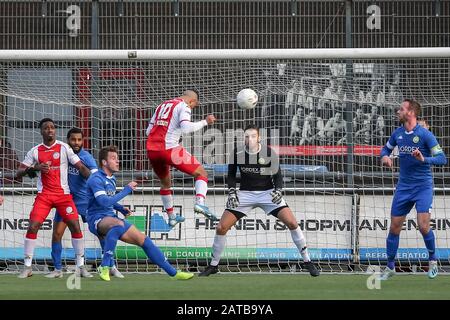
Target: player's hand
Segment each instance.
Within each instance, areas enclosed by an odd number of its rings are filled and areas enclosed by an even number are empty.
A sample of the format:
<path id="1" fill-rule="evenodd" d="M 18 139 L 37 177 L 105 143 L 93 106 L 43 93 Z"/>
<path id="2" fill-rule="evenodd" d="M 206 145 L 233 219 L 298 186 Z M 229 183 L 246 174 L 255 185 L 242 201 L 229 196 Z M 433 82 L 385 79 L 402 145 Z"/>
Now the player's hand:
<path id="1" fill-rule="evenodd" d="M 216 120 L 215 116 L 211 114 L 211 115 L 206 116 L 205 120 L 207 121 L 208 125 L 212 125 Z"/>
<path id="2" fill-rule="evenodd" d="M 280 189 L 273 189 L 275 190 L 271 192 L 272 200 L 273 203 L 278 205 L 279 204 L 281 203 L 283 199 L 282 190 Z"/>
<path id="3" fill-rule="evenodd" d="M 130 208 L 124 207 L 124 212 L 121 214 L 123 214 L 125 218 L 127 218 L 133 214 L 133 213 Z"/>
<path id="4" fill-rule="evenodd" d="M 48 173 L 50 170 L 50 165 L 47 163 L 40 163 L 36 165 L 35 165 L 34 169 L 42 172 L 43 173 Z"/>
<path id="5" fill-rule="evenodd" d="M 37 177 L 36 169 L 34 167 L 30 167 L 25 170 L 27 171 L 25 171 L 27 176 L 32 179 L 36 177 Z"/>
<path id="6" fill-rule="evenodd" d="M 128 184 L 128 185 L 133 191 L 137 189 L 136 188 L 138 184 L 137 182 L 133 181 Z"/>
<path id="7" fill-rule="evenodd" d="M 416 159 L 422 162 L 423 162 L 425 161 L 424 157 L 419 149 L 415 149 L 412 153 L 412 156 Z"/>
<path id="8" fill-rule="evenodd" d="M 381 160 L 382 165 L 388 167 L 392 168 L 392 160 L 391 158 L 387 156 L 383 156 Z"/>
<path id="9" fill-rule="evenodd" d="M 0 197 L 0 205 L 2 205 L 4 201 L 4 199 L 1 195 Z"/>
<path id="10" fill-rule="evenodd" d="M 239 205 L 239 201 L 236 190 L 235 188 L 229 188 L 228 193 L 228 199 L 226 205 L 227 208 L 230 209 L 234 209 L 238 207 Z"/>

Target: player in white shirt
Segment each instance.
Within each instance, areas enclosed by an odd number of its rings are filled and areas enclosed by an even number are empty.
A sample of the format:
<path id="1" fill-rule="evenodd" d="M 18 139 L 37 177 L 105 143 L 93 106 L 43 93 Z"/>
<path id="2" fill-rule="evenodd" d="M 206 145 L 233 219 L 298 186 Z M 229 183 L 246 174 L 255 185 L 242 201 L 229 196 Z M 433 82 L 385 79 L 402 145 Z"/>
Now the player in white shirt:
<path id="1" fill-rule="evenodd" d="M 151 119 L 146 131 L 147 139 L 146 147 L 148 156 L 154 171 L 159 178 L 161 183 L 160 193 L 164 208 L 169 216 L 169 225 L 173 227 L 178 223 L 182 222 L 186 219 L 178 214 L 174 214 L 173 203 L 173 192 L 171 188 L 171 182 L 170 167 L 173 167 L 194 177 L 195 181 L 195 198 L 194 211 L 202 214 L 207 218 L 213 220 L 217 220 L 216 216 L 204 204 L 207 192 L 207 184 L 208 180 L 206 171 L 197 159 L 185 150 L 179 143 L 181 135 L 193 132 L 201 129 L 206 126 L 214 123 L 216 119 L 213 114 L 206 116 L 206 119 L 196 122 L 191 122 L 191 110 L 198 106 L 199 102 L 199 94 L 194 90 L 186 90 L 182 96 L 164 102 L 158 106 Z"/>

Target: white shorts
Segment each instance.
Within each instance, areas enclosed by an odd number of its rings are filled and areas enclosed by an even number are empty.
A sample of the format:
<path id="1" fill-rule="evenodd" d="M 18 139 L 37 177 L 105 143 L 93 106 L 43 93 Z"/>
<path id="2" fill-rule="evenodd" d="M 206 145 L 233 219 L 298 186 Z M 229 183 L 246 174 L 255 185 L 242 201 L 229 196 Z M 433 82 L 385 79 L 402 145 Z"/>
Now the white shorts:
<path id="1" fill-rule="evenodd" d="M 276 204 L 272 202 L 272 198 L 271 193 L 273 189 L 262 191 L 248 191 L 246 190 L 238 191 L 237 195 L 239 200 L 239 206 L 234 209 L 226 209 L 232 212 L 237 212 L 241 213 L 245 215 L 251 210 L 256 208 L 260 208 L 267 214 L 269 214 L 275 210 L 280 209 L 288 206 L 283 198 L 280 204 Z"/>

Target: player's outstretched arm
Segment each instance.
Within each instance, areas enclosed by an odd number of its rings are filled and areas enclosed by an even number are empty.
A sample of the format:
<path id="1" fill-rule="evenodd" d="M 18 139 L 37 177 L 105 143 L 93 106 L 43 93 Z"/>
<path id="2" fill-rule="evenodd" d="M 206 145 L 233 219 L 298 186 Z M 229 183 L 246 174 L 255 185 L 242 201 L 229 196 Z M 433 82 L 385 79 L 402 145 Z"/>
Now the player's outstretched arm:
<path id="1" fill-rule="evenodd" d="M 122 191 L 118 193 L 113 196 L 108 196 L 105 189 L 103 185 L 103 181 L 99 178 L 95 177 L 97 178 L 87 180 L 89 188 L 93 191 L 95 198 L 96 202 L 103 207 L 106 208 L 113 206 L 118 202 L 124 198 L 134 190 L 136 189 L 137 183 L 133 181 L 128 184 Z"/>

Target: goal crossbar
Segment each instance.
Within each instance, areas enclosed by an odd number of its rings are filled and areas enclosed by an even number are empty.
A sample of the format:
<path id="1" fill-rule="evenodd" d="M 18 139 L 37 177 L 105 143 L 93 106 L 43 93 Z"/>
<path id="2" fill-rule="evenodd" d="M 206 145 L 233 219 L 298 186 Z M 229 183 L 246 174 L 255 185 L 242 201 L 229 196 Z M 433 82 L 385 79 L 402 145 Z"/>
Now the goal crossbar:
<path id="1" fill-rule="evenodd" d="M 381 59 L 406 59 L 429 58 L 450 58 L 450 47 L 431 47 L 425 48 L 351 48 L 345 49 L 341 48 L 321 49 L 253 49 L 247 50 L 237 49 L 223 50 L 219 49 L 209 50 L 0 50 L 0 61 L 74 61 L 99 61 L 103 60 L 114 61 L 173 60 L 225 60 L 248 59 L 256 60 L 261 59 Z"/>

